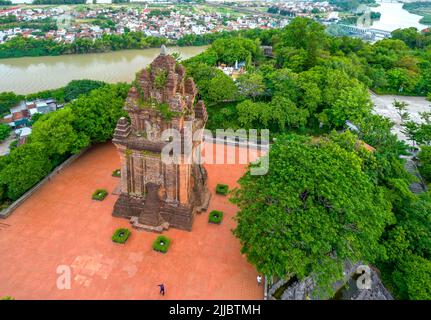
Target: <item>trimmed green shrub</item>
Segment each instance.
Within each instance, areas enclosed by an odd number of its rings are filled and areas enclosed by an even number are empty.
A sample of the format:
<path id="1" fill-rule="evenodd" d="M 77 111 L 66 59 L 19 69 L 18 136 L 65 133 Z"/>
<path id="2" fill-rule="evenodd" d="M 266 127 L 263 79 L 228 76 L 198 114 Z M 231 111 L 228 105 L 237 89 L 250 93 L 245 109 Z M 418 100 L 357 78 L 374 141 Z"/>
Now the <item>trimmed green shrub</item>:
<path id="1" fill-rule="evenodd" d="M 222 211 L 214 210 L 210 212 L 209 217 L 209 223 L 220 224 L 222 220 L 223 216 L 223 212 Z"/>
<path id="2" fill-rule="evenodd" d="M 1 300 L 15 300 L 15 298 L 10 296 L 5 296 L 0 299 Z"/>
<path id="3" fill-rule="evenodd" d="M 229 185 L 223 184 L 217 184 L 216 189 L 216 193 L 219 194 L 223 195 L 227 195 L 229 187 L 227 186 Z"/>
<path id="4" fill-rule="evenodd" d="M 165 253 L 168 251 L 171 240 L 165 236 L 161 235 L 160 237 L 159 235 L 153 243 L 153 250 L 160 252 Z"/>
<path id="5" fill-rule="evenodd" d="M 93 193 L 92 198 L 94 200 L 96 200 L 101 201 L 105 199 L 108 194 L 108 192 L 106 190 L 102 189 L 98 189 Z"/>
<path id="6" fill-rule="evenodd" d="M 114 171 L 113 170 L 112 175 L 114 177 L 121 177 L 121 171 L 122 170 L 118 169 Z"/>
<path id="7" fill-rule="evenodd" d="M 116 243 L 124 244 L 127 240 L 129 237 L 131 233 L 128 228 L 118 228 L 114 233 L 112 237 L 112 241 Z"/>

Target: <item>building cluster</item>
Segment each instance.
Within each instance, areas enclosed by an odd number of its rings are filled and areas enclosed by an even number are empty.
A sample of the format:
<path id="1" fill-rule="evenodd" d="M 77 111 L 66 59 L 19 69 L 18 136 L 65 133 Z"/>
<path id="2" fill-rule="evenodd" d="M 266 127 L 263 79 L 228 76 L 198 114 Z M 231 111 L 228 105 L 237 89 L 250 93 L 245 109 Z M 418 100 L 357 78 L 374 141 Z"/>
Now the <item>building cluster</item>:
<path id="1" fill-rule="evenodd" d="M 338 20 L 338 9 L 327 1 L 318 2 L 316 1 L 309 1 L 305 0 L 303 1 L 277 1 L 271 4 L 271 8 L 273 12 L 278 10 L 279 13 L 290 17 L 295 17 L 297 16 L 313 18 L 317 14 L 323 14 L 325 20 L 332 21 Z"/>
<path id="2" fill-rule="evenodd" d="M 152 15 L 148 9 L 142 11 L 132 10 L 122 15 L 115 15 L 112 20 L 121 28 L 127 28 L 132 31 L 141 31 L 150 36 L 161 36 L 173 39 L 178 39 L 186 35 L 191 34 L 200 35 L 212 32 L 237 30 L 259 28 L 273 28 L 282 27 L 287 24 L 287 20 L 260 14 L 246 15 L 233 15 L 226 13 L 199 11 L 191 9 L 180 10 L 182 11 L 170 10 L 169 15 Z"/>
<path id="3" fill-rule="evenodd" d="M 234 81 L 236 81 L 238 77 L 246 72 L 245 69 L 246 64 L 243 60 L 243 62 L 239 62 L 237 60 L 234 66 L 229 66 L 225 64 L 220 64 L 217 68 L 227 75 L 231 77 Z"/>
<path id="4" fill-rule="evenodd" d="M 3 117 L 0 121 L 1 122 L 8 125 L 12 128 L 15 129 L 15 133 L 19 139 L 19 144 L 24 143 L 26 138 L 31 134 L 31 130 L 30 126 L 32 118 L 37 114 L 46 114 L 57 110 L 63 107 L 63 105 L 58 104 L 55 99 L 50 98 L 48 99 L 39 99 L 28 101 L 23 100 L 17 105 L 10 109 L 10 113 Z"/>
<path id="5" fill-rule="evenodd" d="M 284 27 L 288 22 L 287 18 L 258 13 L 253 14 L 227 13 L 214 12 L 205 8 L 183 7 L 179 8 L 174 6 L 155 9 L 126 7 L 116 8 L 105 7 L 93 8 L 84 11 L 78 10 L 74 7 L 63 7 L 37 8 L 14 7 L 0 11 L 0 18 L 12 15 L 16 16 L 17 20 L 23 23 L 27 22 L 54 21 L 57 26 L 56 30 L 46 30 L 18 27 L 0 30 L 0 44 L 20 35 L 26 37 L 52 39 L 58 42 L 70 43 L 79 38 L 88 38 L 95 39 L 99 38 L 104 34 L 123 34 L 129 31 L 136 31 L 143 32 L 146 36 L 165 37 L 171 39 L 178 39 L 188 34 L 200 35 L 212 32 L 260 28 L 262 29 Z M 111 22 L 108 27 L 105 22 Z"/>

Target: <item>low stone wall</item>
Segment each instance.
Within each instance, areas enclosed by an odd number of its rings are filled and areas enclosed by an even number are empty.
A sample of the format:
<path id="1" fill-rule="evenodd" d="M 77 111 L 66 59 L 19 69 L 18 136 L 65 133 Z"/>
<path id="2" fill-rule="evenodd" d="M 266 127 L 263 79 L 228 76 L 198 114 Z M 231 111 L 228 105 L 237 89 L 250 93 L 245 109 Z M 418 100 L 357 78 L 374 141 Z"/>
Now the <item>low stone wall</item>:
<path id="1" fill-rule="evenodd" d="M 71 164 L 90 148 L 85 148 L 80 152 L 68 158 L 68 159 L 58 166 L 48 175 L 13 203 L 7 208 L 1 211 L 0 212 L 0 218 L 4 219 L 11 215 L 15 209 L 16 209 L 26 200 L 34 193 L 54 176 L 58 174 L 58 172 L 67 167 Z"/>

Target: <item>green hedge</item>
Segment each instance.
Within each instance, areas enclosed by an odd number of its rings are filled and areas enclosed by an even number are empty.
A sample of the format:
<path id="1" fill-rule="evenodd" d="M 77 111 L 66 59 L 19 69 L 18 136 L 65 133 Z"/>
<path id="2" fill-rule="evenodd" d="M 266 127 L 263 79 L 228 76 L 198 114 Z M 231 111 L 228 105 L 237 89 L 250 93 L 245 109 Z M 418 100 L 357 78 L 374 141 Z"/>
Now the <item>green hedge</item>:
<path id="1" fill-rule="evenodd" d="M 219 194 L 223 195 L 227 195 L 229 189 L 228 185 L 224 184 L 217 184 L 216 189 L 216 193 Z"/>
<path id="2" fill-rule="evenodd" d="M 113 170 L 112 175 L 114 177 L 121 177 L 121 171 L 122 170 L 118 169 L 114 171 Z"/>
<path id="3" fill-rule="evenodd" d="M 218 224 L 220 224 L 222 221 L 223 217 L 223 213 L 222 211 L 214 210 L 210 212 L 209 217 L 209 223 Z"/>
<path id="4" fill-rule="evenodd" d="M 124 244 L 127 240 L 129 237 L 131 233 L 128 228 L 118 228 L 114 233 L 112 237 L 112 241 L 116 243 Z"/>
<path id="5" fill-rule="evenodd" d="M 159 235 L 153 243 L 153 249 L 156 251 L 160 252 L 165 253 L 168 251 L 170 244 L 171 240 L 165 236 L 161 236 L 163 235 L 160 236 Z"/>
<path id="6" fill-rule="evenodd" d="M 92 198 L 94 200 L 96 200 L 101 201 L 105 199 L 108 194 L 108 192 L 104 189 L 98 189 L 93 193 Z"/>

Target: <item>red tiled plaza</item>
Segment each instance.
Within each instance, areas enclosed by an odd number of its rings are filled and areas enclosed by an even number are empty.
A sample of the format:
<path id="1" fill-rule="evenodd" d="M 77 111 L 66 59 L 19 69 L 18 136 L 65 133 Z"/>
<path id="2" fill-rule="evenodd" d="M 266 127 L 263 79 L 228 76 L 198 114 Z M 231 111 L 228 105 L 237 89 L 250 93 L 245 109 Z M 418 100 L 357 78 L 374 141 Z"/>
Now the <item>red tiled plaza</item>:
<path id="1" fill-rule="evenodd" d="M 236 186 L 236 182 L 245 170 L 245 165 L 235 164 L 217 164 L 205 165 L 208 171 L 208 186 L 212 193 L 212 198 L 207 212 L 197 215 L 191 232 L 171 229 L 163 233 L 173 240 L 169 252 L 164 254 L 153 251 L 151 246 L 157 234 L 132 229 L 128 220 L 111 216 L 112 209 L 117 197 L 111 193 L 119 183 L 119 179 L 111 176 L 112 172 L 120 166 L 117 150 L 110 142 L 92 148 L 43 186 L 5 220 L 0 220 L 0 296 L 12 296 L 17 299 L 263 299 L 263 288 L 256 285 L 257 272 L 241 254 L 239 241 L 231 234 L 235 224 L 232 218 L 238 209 L 223 196 L 214 194 L 216 183 L 226 183 L 232 188 Z M 63 265 L 70 266 L 72 271 L 71 290 L 61 290 L 57 289 L 57 267 Z M 111 241 L 112 234 L 118 227 L 127 227 L 133 232 L 125 245 L 116 244 Z M 225 215 L 221 225 L 208 224 L 208 212 L 214 209 L 223 211 Z M 100 202 L 91 199 L 92 193 L 101 187 L 111 192 L 104 201 Z M 166 285 L 166 296 L 161 298 L 158 292 L 160 282 Z"/>

